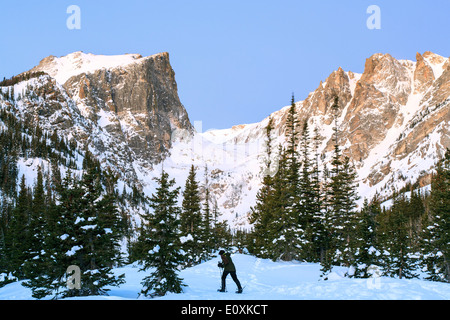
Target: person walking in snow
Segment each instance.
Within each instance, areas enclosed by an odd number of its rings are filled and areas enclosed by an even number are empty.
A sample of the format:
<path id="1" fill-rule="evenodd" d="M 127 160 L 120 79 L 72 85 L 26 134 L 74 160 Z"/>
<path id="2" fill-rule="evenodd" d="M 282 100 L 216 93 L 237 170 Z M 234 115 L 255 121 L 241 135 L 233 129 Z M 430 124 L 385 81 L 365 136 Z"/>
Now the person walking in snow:
<path id="1" fill-rule="evenodd" d="M 219 267 L 224 269 L 221 279 L 222 283 L 221 288 L 218 292 L 225 292 L 226 284 L 226 277 L 230 274 L 233 280 L 236 284 L 238 288 L 239 289 L 235 292 L 238 293 L 242 293 L 242 288 L 240 282 L 237 277 L 236 273 L 236 269 L 234 264 L 230 256 L 230 253 L 226 252 L 222 250 L 218 252 L 221 257 L 222 261 L 223 262 L 219 262 L 218 265 Z"/>

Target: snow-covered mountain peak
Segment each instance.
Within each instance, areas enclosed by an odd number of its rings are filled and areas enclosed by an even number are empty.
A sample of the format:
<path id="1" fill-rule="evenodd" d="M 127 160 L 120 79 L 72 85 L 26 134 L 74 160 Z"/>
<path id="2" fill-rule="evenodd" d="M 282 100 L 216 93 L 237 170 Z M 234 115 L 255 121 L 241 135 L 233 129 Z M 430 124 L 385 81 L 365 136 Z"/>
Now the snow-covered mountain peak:
<path id="1" fill-rule="evenodd" d="M 139 54 L 109 55 L 97 55 L 90 53 L 86 53 L 79 51 L 60 57 L 50 56 L 43 59 L 40 64 L 30 71 L 44 71 L 54 78 L 61 84 L 63 84 L 72 77 L 84 73 L 91 73 L 101 69 L 111 69 L 121 67 L 125 67 L 129 65 L 150 57 L 143 57 Z M 150 56 L 154 57 L 165 53 L 162 53 Z"/>

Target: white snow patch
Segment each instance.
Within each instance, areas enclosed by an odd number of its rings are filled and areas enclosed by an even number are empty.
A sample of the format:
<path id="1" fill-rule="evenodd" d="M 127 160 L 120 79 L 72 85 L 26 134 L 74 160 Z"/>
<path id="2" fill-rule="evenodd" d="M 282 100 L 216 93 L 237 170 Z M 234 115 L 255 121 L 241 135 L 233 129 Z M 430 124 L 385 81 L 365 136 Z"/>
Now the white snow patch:
<path id="1" fill-rule="evenodd" d="M 179 276 L 187 286 L 181 294 L 170 293 L 154 300 L 283 300 L 450 300 L 450 288 L 449 284 L 413 279 L 398 279 L 376 276 L 366 279 L 359 279 L 349 278 L 344 276 L 348 269 L 341 267 L 335 267 L 329 275 L 330 280 L 325 281 L 320 278 L 320 265 L 312 263 L 290 262 L 276 262 L 242 254 L 233 254 L 232 258 L 237 270 L 237 275 L 244 289 L 244 294 L 235 294 L 236 286 L 229 276 L 227 280 L 227 292 L 223 293 L 217 292 L 220 281 L 217 264 L 220 259 L 216 258 L 196 266 L 179 271 Z M 138 295 L 142 288 L 141 282 L 152 270 L 139 271 L 141 266 L 136 264 L 114 269 L 116 275 L 125 274 L 126 282 L 118 287 L 108 287 L 110 296 L 97 296 L 70 298 L 86 300 L 104 300 L 151 299 Z M 32 300 L 31 290 L 22 286 L 22 281 L 12 283 L 0 288 L 0 300 Z"/>

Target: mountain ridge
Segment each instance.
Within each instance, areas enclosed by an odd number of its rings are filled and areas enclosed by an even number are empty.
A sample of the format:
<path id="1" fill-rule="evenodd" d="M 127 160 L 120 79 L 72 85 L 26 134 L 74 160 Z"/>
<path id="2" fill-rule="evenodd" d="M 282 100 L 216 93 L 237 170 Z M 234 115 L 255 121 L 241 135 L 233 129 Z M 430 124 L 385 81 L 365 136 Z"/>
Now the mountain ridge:
<path id="1" fill-rule="evenodd" d="M 215 203 L 233 228 L 250 227 L 247 218 L 261 181 L 265 152 L 265 131 L 269 118 L 250 124 L 240 124 L 228 129 L 197 132 L 178 96 L 175 73 L 171 66 L 168 53 L 160 53 L 146 57 L 136 54 L 105 56 L 76 52 L 60 58 L 52 56 L 45 58 L 29 72 L 43 71 L 50 75 L 14 84 L 15 106 L 25 118 L 31 119 L 43 127 L 86 145 L 100 158 L 103 165 L 114 168 L 127 183 L 138 185 L 145 194 L 150 195 L 154 190 L 153 178 L 163 169 L 176 178 L 178 185 L 182 186 L 192 163 L 202 172 L 207 165 L 209 172 L 207 185 L 205 176 L 200 178 L 205 188 L 209 188 Z M 364 72 L 360 74 L 338 68 L 324 80 L 303 100 L 295 102 L 299 122 L 307 121 L 311 129 L 317 128 L 320 143 L 318 148 L 323 164 L 329 163 L 333 147 L 332 132 L 334 116 L 330 109 L 335 95 L 339 97 L 340 104 L 337 114 L 339 124 L 340 144 L 343 154 L 349 156 L 357 169 L 359 178 L 359 192 L 362 198 L 373 196 L 375 192 L 388 197 L 393 187 L 400 188 L 407 183 L 422 179 L 422 184 L 426 184 L 433 165 L 450 145 L 450 59 L 428 51 L 416 54 L 416 61 L 396 59 L 389 54 L 375 54 L 366 59 Z M 287 106 L 270 114 L 274 121 L 274 144 L 285 144 Z M 32 92 L 32 98 L 24 98 L 26 92 Z M 3 106 L 10 102 L 0 101 Z"/>

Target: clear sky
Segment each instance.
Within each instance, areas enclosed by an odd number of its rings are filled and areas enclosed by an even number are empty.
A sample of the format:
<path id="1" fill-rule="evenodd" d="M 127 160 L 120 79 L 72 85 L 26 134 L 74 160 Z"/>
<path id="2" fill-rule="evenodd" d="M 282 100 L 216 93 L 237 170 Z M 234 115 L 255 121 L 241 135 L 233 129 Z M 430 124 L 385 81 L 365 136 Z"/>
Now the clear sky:
<path id="1" fill-rule="evenodd" d="M 396 58 L 415 60 L 416 52 L 432 51 L 446 57 L 450 56 L 450 0 L 321 0 L 317 1 L 283 0 L 100 0 L 1 0 L 0 5 L 0 26 L 2 30 L 0 44 L 0 77 L 9 77 L 27 70 L 38 64 L 41 59 L 49 55 L 62 56 L 75 51 L 98 54 L 140 53 L 144 56 L 166 51 L 170 53 L 171 64 L 175 71 L 181 100 L 188 111 L 191 121 L 203 121 L 203 130 L 228 128 L 238 124 L 258 122 L 273 112 L 289 104 L 293 91 L 297 100 L 303 100 L 334 70 L 341 66 L 346 71 L 363 72 L 365 59 L 376 53 L 389 53 Z M 73 4 L 81 8 L 81 29 L 69 30 L 66 24 L 68 18 L 67 7 Z M 371 4 L 380 7 L 380 29 L 369 29 L 366 21 L 373 15 L 366 11 Z"/>

